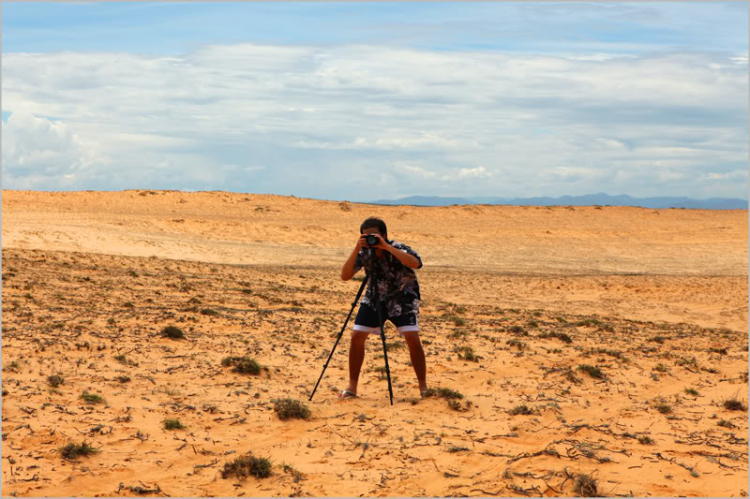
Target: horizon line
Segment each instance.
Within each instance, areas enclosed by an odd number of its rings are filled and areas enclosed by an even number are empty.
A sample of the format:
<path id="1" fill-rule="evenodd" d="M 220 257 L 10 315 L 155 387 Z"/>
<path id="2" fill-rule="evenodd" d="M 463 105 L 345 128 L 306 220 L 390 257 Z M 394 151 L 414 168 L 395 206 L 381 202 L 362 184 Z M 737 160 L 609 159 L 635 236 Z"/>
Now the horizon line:
<path id="1" fill-rule="evenodd" d="M 21 189 L 3 188 L 0 191 L 40 193 L 123 193 L 131 191 L 139 192 L 172 193 L 179 193 L 190 194 L 194 193 L 274 196 L 316 201 L 343 202 L 366 205 L 392 206 L 433 207 L 458 206 L 520 206 L 515 204 L 493 203 L 471 203 L 443 205 L 423 205 L 406 203 L 394 204 L 389 203 L 412 198 L 462 199 L 460 200 L 470 201 L 472 197 L 488 198 L 494 196 L 442 196 L 414 195 L 393 199 L 388 199 L 364 201 L 355 201 L 348 199 L 340 199 L 318 198 L 288 194 L 241 192 L 214 189 L 210 190 L 153 189 L 147 188 L 131 188 L 115 190 L 103 190 L 89 189 L 67 190 Z M 646 201 L 656 199 L 676 199 L 694 201 L 708 201 L 712 200 L 733 201 L 740 201 L 750 204 L 749 199 L 720 197 L 704 198 L 695 198 L 687 196 L 658 196 L 637 198 L 628 194 L 618 194 L 614 195 L 601 192 L 596 193 L 577 195 L 566 194 L 558 196 L 543 195 L 521 198 L 522 197 L 506 198 L 497 195 L 495 199 L 518 200 L 524 200 L 546 198 L 557 200 L 567 197 L 574 198 L 589 196 L 627 197 L 635 201 Z M 581 207 L 587 206 L 636 207 L 641 206 L 614 204 L 574 205 Z M 649 208 L 647 209 L 712 209 L 710 208 Z M 743 209 L 747 210 L 749 208 L 723 208 L 726 210 Z M 542 206 L 572 206 L 564 204 L 557 205 L 539 205 Z"/>

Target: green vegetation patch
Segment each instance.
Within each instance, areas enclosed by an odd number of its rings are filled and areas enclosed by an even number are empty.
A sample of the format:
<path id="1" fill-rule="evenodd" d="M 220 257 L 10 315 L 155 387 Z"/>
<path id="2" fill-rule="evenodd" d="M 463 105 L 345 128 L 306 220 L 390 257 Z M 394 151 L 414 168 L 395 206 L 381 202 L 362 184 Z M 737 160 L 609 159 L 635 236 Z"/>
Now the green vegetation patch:
<path id="1" fill-rule="evenodd" d="M 289 398 L 283 399 L 275 399 L 271 401 L 274 403 L 274 409 L 280 420 L 297 419 L 308 420 L 311 416 L 311 412 L 305 404 L 297 400 Z"/>
<path id="2" fill-rule="evenodd" d="M 272 464 L 268 458 L 258 458 L 249 454 L 240 457 L 230 462 L 225 463 L 224 469 L 221 472 L 222 478 L 226 479 L 234 475 L 238 480 L 242 480 L 249 476 L 253 476 L 257 478 L 268 478 L 271 474 Z"/>
<path id="3" fill-rule="evenodd" d="M 162 329 L 161 334 L 162 337 L 166 337 L 172 339 L 185 339 L 185 335 L 181 329 L 175 326 L 167 326 Z"/>

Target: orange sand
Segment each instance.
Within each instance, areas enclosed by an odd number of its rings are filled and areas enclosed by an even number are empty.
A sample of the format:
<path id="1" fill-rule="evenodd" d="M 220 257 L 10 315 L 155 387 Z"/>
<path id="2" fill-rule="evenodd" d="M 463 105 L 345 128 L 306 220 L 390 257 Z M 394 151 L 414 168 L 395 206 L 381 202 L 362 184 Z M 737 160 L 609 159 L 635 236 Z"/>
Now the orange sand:
<path id="1" fill-rule="evenodd" d="M 400 496 L 577 495 L 582 473 L 595 478 L 599 495 L 716 496 L 748 495 L 748 412 L 727 410 L 721 402 L 736 397 L 747 406 L 748 211 L 663 210 L 617 207 L 511 207 L 505 206 L 385 207 L 261 195 L 149 191 L 53 193 L 2 191 L 3 304 L 3 493 L 31 496 L 112 495 L 147 495 L 215 496 Z M 418 250 L 426 266 L 418 272 L 424 300 L 420 320 L 431 385 L 458 390 L 466 397 L 452 406 L 443 397 L 420 399 L 407 352 L 393 327 L 387 326 L 396 405 L 389 405 L 379 342 L 370 340 L 357 400 L 338 401 L 334 390 L 346 387 L 349 331 L 344 336 L 312 403 L 307 402 L 360 283 L 339 281 L 340 268 L 356 240 L 359 223 L 370 214 L 386 219 L 390 236 Z M 247 452 L 272 459 L 270 478 L 221 478 L 224 464 Z M 280 421 L 273 410 L 275 398 L 303 400 L 312 411 L 312 419 Z M 225 356 L 248 355 L 269 369 L 245 376 L 220 365 Z M 61 446 L 88 441 L 101 452 L 71 461 L 60 457 Z M 158 334 L 165 325 L 179 326 L 188 338 L 173 341 Z M 107 402 L 93 405 L 80 399 L 83 391 L 100 394 Z M 178 417 L 187 429 L 164 430 L 161 421 Z M 605 379 L 596 379 L 577 367 L 599 366 Z M 59 373 L 65 381 L 54 389 L 46 378 Z M 478 361 L 461 359 L 468 346 Z"/>

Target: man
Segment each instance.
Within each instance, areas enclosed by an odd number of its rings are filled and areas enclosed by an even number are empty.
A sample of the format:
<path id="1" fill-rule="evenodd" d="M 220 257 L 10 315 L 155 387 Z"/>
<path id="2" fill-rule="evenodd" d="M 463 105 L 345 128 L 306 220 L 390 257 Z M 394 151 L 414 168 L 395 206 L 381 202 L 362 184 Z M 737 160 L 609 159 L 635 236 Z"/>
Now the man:
<path id="1" fill-rule="evenodd" d="M 340 393 L 339 398 L 347 398 L 356 397 L 358 381 L 365 354 L 365 343 L 370 333 L 380 334 L 380 327 L 386 320 L 390 320 L 405 339 L 409 349 L 411 361 L 418 381 L 421 395 L 427 390 L 425 355 L 419 338 L 418 315 L 420 299 L 419 285 L 414 270 L 422 267 L 422 261 L 418 254 L 407 245 L 387 239 L 387 227 L 382 220 L 372 217 L 365 220 L 360 227 L 360 236 L 354 249 L 342 268 L 341 277 L 344 281 L 351 279 L 355 273 L 364 267 L 368 276 L 374 272 L 378 285 L 377 296 L 370 279 L 367 291 L 362 299 L 353 330 L 349 356 L 349 370 L 350 378 L 348 387 Z M 369 235 L 374 235 L 378 242 L 373 246 L 368 246 L 365 237 Z M 378 314 L 375 305 L 379 302 L 381 307 L 382 324 L 378 322 Z"/>

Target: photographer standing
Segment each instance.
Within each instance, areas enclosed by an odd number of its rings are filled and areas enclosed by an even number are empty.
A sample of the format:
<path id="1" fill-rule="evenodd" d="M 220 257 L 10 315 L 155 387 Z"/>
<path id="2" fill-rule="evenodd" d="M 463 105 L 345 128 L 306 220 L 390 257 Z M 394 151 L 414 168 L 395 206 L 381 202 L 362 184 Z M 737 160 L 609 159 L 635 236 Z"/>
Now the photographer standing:
<path id="1" fill-rule="evenodd" d="M 424 352 L 419 338 L 418 315 L 420 296 L 419 286 L 414 269 L 422 268 L 422 261 L 418 254 L 407 245 L 387 239 L 387 227 L 382 220 L 372 217 L 365 220 L 360 227 L 360 236 L 354 249 L 342 268 L 341 279 L 347 281 L 364 266 L 368 275 L 372 271 L 377 281 L 377 296 L 371 279 L 357 314 L 352 335 L 349 357 L 349 368 L 350 378 L 348 388 L 342 391 L 338 398 L 347 398 L 356 397 L 358 381 L 365 354 L 365 342 L 370 333 L 379 334 L 380 328 L 386 320 L 390 320 L 405 339 L 409 349 L 411 361 L 417 377 L 421 395 L 426 391 L 426 364 Z M 380 304 L 383 323 L 379 323 L 376 303 Z"/>

